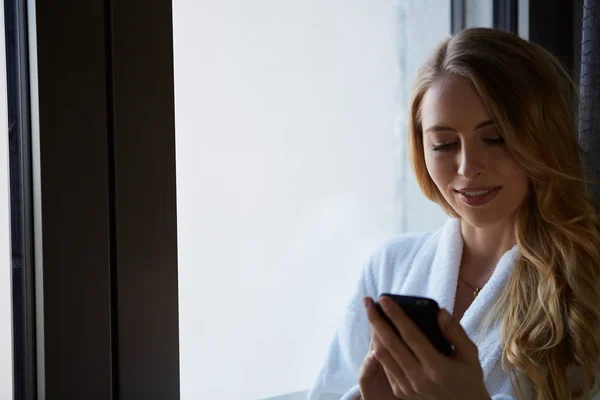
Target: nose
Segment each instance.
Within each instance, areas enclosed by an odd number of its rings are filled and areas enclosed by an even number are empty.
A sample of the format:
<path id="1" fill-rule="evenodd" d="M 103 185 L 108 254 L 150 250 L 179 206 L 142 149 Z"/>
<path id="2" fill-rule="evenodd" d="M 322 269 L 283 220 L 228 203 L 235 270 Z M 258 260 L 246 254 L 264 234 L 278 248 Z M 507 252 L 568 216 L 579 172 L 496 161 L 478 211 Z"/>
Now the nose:
<path id="1" fill-rule="evenodd" d="M 459 154 L 458 167 L 458 174 L 468 180 L 473 180 L 486 172 L 486 164 L 482 152 L 477 147 L 463 146 Z"/>

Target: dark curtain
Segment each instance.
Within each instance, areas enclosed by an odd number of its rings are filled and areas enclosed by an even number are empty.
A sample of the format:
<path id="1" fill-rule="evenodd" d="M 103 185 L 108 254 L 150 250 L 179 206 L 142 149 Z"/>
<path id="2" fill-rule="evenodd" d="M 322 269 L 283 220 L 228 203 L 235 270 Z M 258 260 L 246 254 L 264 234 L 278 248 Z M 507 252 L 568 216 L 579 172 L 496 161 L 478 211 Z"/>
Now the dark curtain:
<path id="1" fill-rule="evenodd" d="M 599 0 L 585 0 L 583 13 L 581 69 L 580 81 L 581 101 L 579 128 L 580 145 L 583 151 L 583 163 L 587 178 L 590 182 L 589 186 L 597 204 L 600 204 L 600 185 L 595 182 L 600 182 L 600 15 Z"/>

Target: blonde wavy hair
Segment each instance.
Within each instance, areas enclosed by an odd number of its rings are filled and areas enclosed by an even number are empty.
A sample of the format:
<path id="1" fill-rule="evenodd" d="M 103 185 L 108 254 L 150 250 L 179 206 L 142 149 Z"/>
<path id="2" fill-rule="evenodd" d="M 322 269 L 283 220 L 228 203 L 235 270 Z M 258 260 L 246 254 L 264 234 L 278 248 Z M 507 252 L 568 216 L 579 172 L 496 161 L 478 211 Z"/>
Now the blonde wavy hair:
<path id="1" fill-rule="evenodd" d="M 531 183 L 530 195 L 516 213 L 515 235 L 520 254 L 508 283 L 492 309 L 491 317 L 502 322 L 503 336 L 502 366 L 509 375 L 519 398 L 526 398 L 518 377 L 529 377 L 535 399 L 571 399 L 581 396 L 589 399 L 589 393 L 599 387 L 600 334 L 600 295 L 598 285 L 600 273 L 600 240 L 599 217 L 583 177 L 577 131 L 578 91 L 569 74 L 555 57 L 541 47 L 507 32 L 484 28 L 474 28 L 465 30 L 442 42 L 419 71 L 412 97 L 409 114 L 409 146 L 416 177 L 425 195 L 442 206 L 452 216 L 459 217 L 445 200 L 429 175 L 425 164 L 421 118 L 421 105 L 424 94 L 435 82 L 447 75 L 461 76 L 471 82 L 483 101 L 490 116 L 500 129 L 511 154 L 526 170 Z M 577 388 L 573 388 L 567 374 L 567 366 L 574 366 L 579 372 Z"/>

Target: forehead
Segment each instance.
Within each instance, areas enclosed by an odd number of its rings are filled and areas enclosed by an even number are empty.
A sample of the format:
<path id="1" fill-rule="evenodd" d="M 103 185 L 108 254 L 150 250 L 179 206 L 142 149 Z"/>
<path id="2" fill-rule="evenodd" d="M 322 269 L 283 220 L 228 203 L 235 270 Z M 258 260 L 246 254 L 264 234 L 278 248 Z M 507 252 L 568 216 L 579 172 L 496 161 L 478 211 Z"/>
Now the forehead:
<path id="1" fill-rule="evenodd" d="M 471 129 L 477 124 L 483 121 L 490 119 L 483 102 L 473 85 L 463 78 L 455 76 L 447 76 L 435 82 L 426 92 L 422 100 L 421 113 L 422 128 L 427 129 L 428 126 L 441 124 L 452 127 L 457 130 L 467 129 Z"/>

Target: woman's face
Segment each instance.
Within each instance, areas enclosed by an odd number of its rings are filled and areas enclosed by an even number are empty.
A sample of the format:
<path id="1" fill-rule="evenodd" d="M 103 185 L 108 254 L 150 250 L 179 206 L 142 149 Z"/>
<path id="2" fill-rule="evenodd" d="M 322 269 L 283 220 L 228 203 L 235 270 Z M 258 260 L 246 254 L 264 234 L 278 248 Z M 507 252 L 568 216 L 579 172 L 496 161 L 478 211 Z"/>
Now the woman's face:
<path id="1" fill-rule="evenodd" d="M 462 219 L 474 227 L 484 227 L 512 221 L 516 211 L 528 195 L 529 181 L 524 170 L 509 153 L 501 133 L 488 114 L 482 101 L 472 84 L 460 77 L 448 76 L 436 82 L 426 93 L 422 102 L 421 115 L 425 161 L 430 176 L 445 199 Z"/>

